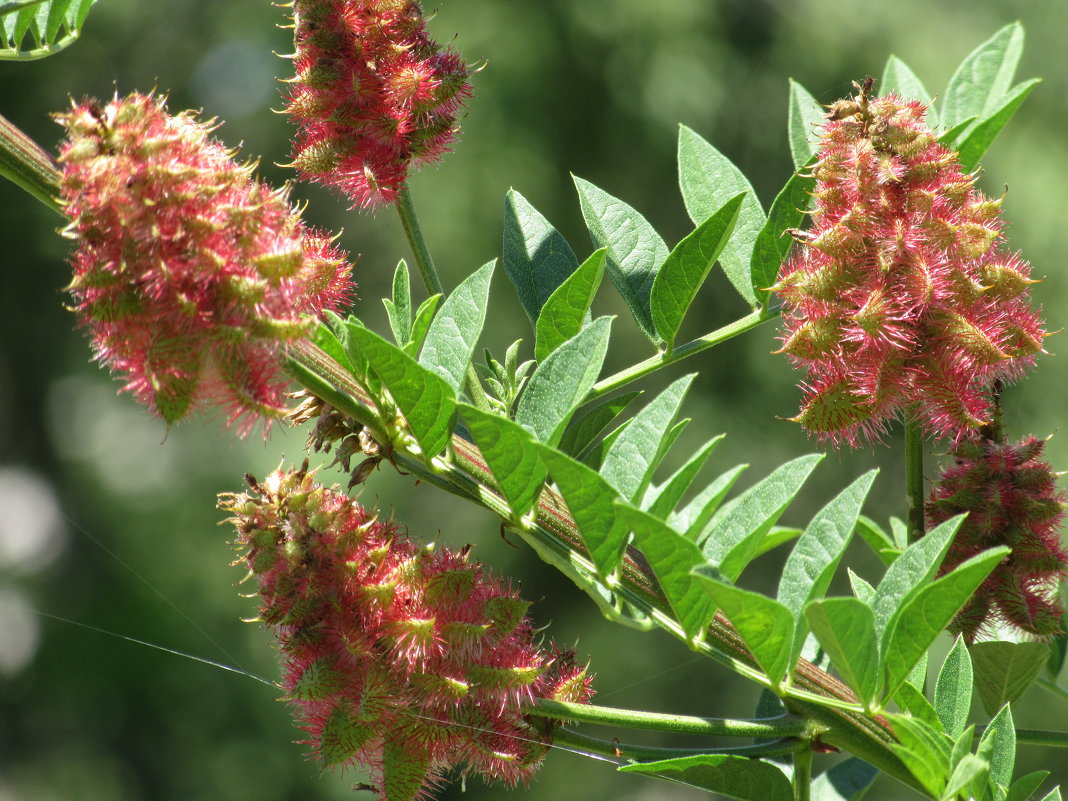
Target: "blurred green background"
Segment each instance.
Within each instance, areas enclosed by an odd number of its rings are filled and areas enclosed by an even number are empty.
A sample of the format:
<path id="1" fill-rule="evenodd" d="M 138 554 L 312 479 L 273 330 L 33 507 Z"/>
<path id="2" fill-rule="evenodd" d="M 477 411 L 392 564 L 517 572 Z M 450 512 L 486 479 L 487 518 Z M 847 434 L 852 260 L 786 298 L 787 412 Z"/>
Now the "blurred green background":
<path id="1" fill-rule="evenodd" d="M 275 678 L 275 653 L 259 626 L 238 622 L 253 613 L 253 601 L 240 598 L 226 529 L 216 526 L 215 493 L 240 488 L 245 471 L 262 475 L 284 458 L 301 459 L 304 433 L 276 428 L 267 442 L 221 436 L 218 419 L 199 419 L 169 431 L 116 391 L 117 384 L 88 361 L 88 346 L 61 305 L 68 276 L 58 217 L 8 183 L 0 185 L 3 288 L 0 305 L 0 801 L 210 799 L 272 801 L 351 798 L 356 772 L 318 777 L 273 690 L 245 677 L 113 636 L 128 636 Z M 503 194 L 517 188 L 563 232 L 582 259 L 590 249 L 568 172 L 588 179 L 643 211 L 670 244 L 690 229 L 676 186 L 674 155 L 678 122 L 694 128 L 740 165 L 766 205 L 790 174 L 786 137 L 787 77 L 797 79 L 824 103 L 847 93 L 853 80 L 879 74 L 890 53 L 903 57 L 937 95 L 962 57 L 1004 24 L 1020 18 L 1029 35 L 1019 77 L 1046 79 L 988 153 L 981 182 L 993 196 L 1008 188 L 1009 241 L 1032 262 L 1050 331 L 1066 327 L 1068 280 L 1059 244 L 1066 214 L 1068 62 L 1064 57 L 1068 5 L 1011 0 L 857 2 L 852 0 L 470 0 L 445 3 L 430 27 L 472 61 L 486 59 L 456 152 L 411 181 L 427 234 L 448 286 L 499 253 Z M 282 11 L 264 0 L 100 0 L 75 47 L 40 63 L 0 63 L 0 112 L 53 150 L 60 134 L 48 116 L 74 98 L 156 88 L 170 94 L 172 111 L 195 106 L 226 121 L 218 136 L 262 161 L 262 172 L 277 183 L 287 179 L 289 123 L 273 113 L 289 64 L 271 54 L 292 50 Z M 757 691 L 660 633 L 640 634 L 605 623 L 583 596 L 525 547 L 504 542 L 490 515 L 382 469 L 363 488 L 363 500 L 393 511 L 415 536 L 474 546 L 477 557 L 520 582 L 539 625 L 592 660 L 602 703 L 698 714 L 751 716 Z M 680 365 L 671 375 L 702 371 L 685 408 L 696 437 L 729 431 L 714 466 L 748 462 L 750 482 L 786 459 L 816 448 L 787 418 L 797 408 L 796 374 L 777 356 L 771 325 Z M 358 215 L 324 192 L 299 186 L 313 224 L 345 231 L 340 242 L 360 258 L 358 315 L 374 327 L 386 324 L 380 302 L 405 243 L 394 214 Z M 612 766 L 557 752 L 522 798 L 559 801 L 697 799 L 697 791 L 613 773 Z M 899 447 L 830 454 L 784 522 L 800 524 L 853 476 L 872 465 L 884 468 L 866 512 L 879 518 L 903 512 Z M 1068 368 L 1062 358 L 1045 357 L 1029 379 L 1006 394 L 1009 432 L 1045 436 L 1061 426 Z M 701 334 L 745 312 L 719 275 L 703 291 L 682 333 Z M 515 338 L 533 339 L 513 293 L 499 274 L 489 326 L 497 355 Z M 648 346 L 607 286 L 597 300 L 598 313 L 619 313 L 609 371 L 648 355 Z M 1017 725 L 1066 729 L 1066 704 L 1032 688 L 1017 710 Z M 1043 767 L 1068 780 L 1060 753 L 1023 745 L 1016 774 Z M 749 587 L 771 589 L 783 556 L 772 554 L 748 573 Z M 864 548 L 853 548 L 846 562 L 871 580 L 880 572 Z M 884 778 L 869 797 L 895 800 L 916 797 Z M 1062 433 L 1049 443 L 1053 464 L 1068 468 L 1068 441 Z M 506 791 L 471 780 L 466 798 L 498 798 Z M 459 782 L 439 795 L 459 798 Z"/>

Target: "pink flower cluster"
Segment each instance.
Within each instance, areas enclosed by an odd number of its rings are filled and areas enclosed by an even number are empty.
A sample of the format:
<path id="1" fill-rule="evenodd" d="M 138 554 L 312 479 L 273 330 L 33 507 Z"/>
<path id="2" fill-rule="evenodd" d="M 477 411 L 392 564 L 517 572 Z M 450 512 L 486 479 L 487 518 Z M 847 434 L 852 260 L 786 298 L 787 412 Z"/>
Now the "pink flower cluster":
<path id="1" fill-rule="evenodd" d="M 1055 487 L 1056 474 L 1041 458 L 1045 442 L 1030 437 L 1011 445 L 980 437 L 961 442 L 951 452 L 955 463 L 944 472 L 932 490 L 925 514 L 932 527 L 962 512 L 968 513 L 950 548 L 941 570 L 946 572 L 985 549 L 999 545 L 1011 546 L 1012 552 L 993 571 L 952 623 L 951 631 L 963 633 L 969 642 L 985 628 L 999 623 L 1008 624 L 1027 634 L 1044 637 L 1056 636 L 1061 630 L 1062 610 L 1057 600 L 1060 580 L 1068 574 L 1068 554 L 1060 542 L 1060 525 L 1064 517 L 1065 493 Z"/>
<path id="2" fill-rule="evenodd" d="M 293 7 L 296 77 L 291 80 L 285 109 L 299 127 L 294 147 L 294 164 L 301 178 L 333 187 L 359 207 L 375 207 L 391 202 L 407 180 L 408 168 L 436 160 L 448 148 L 458 128 L 456 120 L 464 99 L 470 94 L 469 68 L 453 50 L 443 49 L 428 37 L 418 0 L 295 0 Z"/>
<path id="3" fill-rule="evenodd" d="M 510 784 L 530 779 L 548 749 L 556 721 L 524 717 L 523 706 L 538 697 L 584 703 L 592 693 L 589 675 L 575 663 L 573 654 L 537 644 L 526 611 L 528 604 L 469 558 L 466 550 L 458 553 L 418 545 L 337 490 L 315 484 L 306 466 L 299 471 L 277 471 L 245 493 L 224 496 L 220 506 L 230 512 L 238 532 L 237 546 L 259 588 L 262 621 L 275 631 L 287 667 L 282 685 L 309 746 L 324 766 L 363 765 L 383 799 L 402 801 L 422 797 L 453 768 Z"/>
<path id="4" fill-rule="evenodd" d="M 824 126 L 814 173 L 817 179 L 811 229 L 794 233 L 799 245 L 786 263 L 774 290 L 783 301 L 786 330 L 781 351 L 808 372 L 801 412 L 795 419 L 820 439 L 857 446 L 859 440 L 880 440 L 887 423 L 911 409 L 930 435 L 956 441 L 990 421 L 992 382 L 1017 379 L 1042 351 L 1043 325 L 1028 299 L 1029 267 L 1019 256 L 1001 251 L 1001 201 L 988 199 L 974 187 L 976 176 L 962 173 L 956 154 L 941 146 L 924 121 L 926 110 L 921 103 L 888 96 L 871 99 L 863 88 L 855 98 L 834 103 Z"/>
<path id="5" fill-rule="evenodd" d="M 253 166 L 236 162 L 231 151 L 209 136 L 213 129 L 187 112 L 170 117 L 161 98 L 133 93 L 105 104 L 89 100 L 56 117 L 69 137 L 61 149 L 63 203 L 69 224 L 63 233 L 76 241 L 70 290 L 74 309 L 93 339 L 96 358 L 124 377 L 125 389 L 171 424 L 183 418 L 195 407 L 214 403 L 227 409 L 229 420 L 245 433 L 257 422 L 282 415 L 287 383 L 281 371 L 280 347 L 307 334 L 305 315 L 339 307 L 351 293 L 350 265 L 328 236 L 306 226 L 288 200 L 288 189 L 275 190 L 252 178 Z"/>

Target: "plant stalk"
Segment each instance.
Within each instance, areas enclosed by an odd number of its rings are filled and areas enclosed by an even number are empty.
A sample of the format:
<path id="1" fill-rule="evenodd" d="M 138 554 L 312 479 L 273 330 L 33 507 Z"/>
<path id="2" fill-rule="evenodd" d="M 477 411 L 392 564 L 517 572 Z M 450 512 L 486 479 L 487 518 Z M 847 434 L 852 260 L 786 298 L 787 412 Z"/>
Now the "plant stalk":
<path id="1" fill-rule="evenodd" d="M 793 751 L 793 770 L 792 782 L 794 790 L 794 801 L 810 801 L 812 773 L 813 752 L 811 746 Z"/>
<path id="2" fill-rule="evenodd" d="M 781 756 L 795 752 L 806 744 L 802 741 L 787 739 L 745 746 L 716 748 L 670 748 L 621 743 L 615 740 L 605 740 L 588 736 L 562 726 L 554 730 L 552 737 L 553 747 L 562 747 L 589 755 L 598 755 L 620 764 L 628 762 L 651 762 L 695 756 L 724 754 L 753 758 Z"/>

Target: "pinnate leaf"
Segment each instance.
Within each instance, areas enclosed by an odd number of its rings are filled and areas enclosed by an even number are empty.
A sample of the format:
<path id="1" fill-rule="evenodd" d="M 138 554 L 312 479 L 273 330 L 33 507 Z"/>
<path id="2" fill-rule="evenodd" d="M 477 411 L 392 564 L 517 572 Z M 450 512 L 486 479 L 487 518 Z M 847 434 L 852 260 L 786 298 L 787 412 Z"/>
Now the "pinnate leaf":
<path id="1" fill-rule="evenodd" d="M 812 782 L 810 801 L 860 801 L 864 796 L 878 775 L 878 769 L 857 757 L 852 757 L 831 767 Z"/>
<path id="2" fill-rule="evenodd" d="M 629 205 L 579 177 L 573 176 L 579 197 L 581 210 L 595 248 L 606 248 L 606 269 L 611 281 L 630 310 L 642 332 L 655 344 L 660 344 L 650 313 L 650 295 L 657 271 L 668 255 L 668 249 L 663 240 L 643 216 Z"/>
<path id="3" fill-rule="evenodd" d="M 781 265 L 788 255 L 793 243 L 793 238 L 786 231 L 800 227 L 804 221 L 805 210 L 811 203 L 810 195 L 815 185 L 815 177 L 802 171 L 794 174 L 773 201 L 766 221 L 759 233 L 754 246 L 750 267 L 751 283 L 761 303 L 766 306 L 770 298 L 769 288 L 775 284 Z"/>
<path id="4" fill-rule="evenodd" d="M 405 260 L 398 261 L 392 284 L 392 298 L 383 300 L 391 328 L 397 345 L 403 347 L 411 339 L 412 325 L 412 310 L 410 288 L 410 276 Z"/>
<path id="5" fill-rule="evenodd" d="M 49 0 L 22 2 L 9 0 L 0 5 L 0 29 L 3 35 L 0 44 L 0 60 L 35 60 L 57 53 L 74 43 L 78 38 L 85 20 L 96 0 Z M 30 47 L 26 47 L 28 37 L 30 41 Z"/>
<path id="6" fill-rule="evenodd" d="M 597 437 L 604 433 L 611 424 L 629 405 L 632 401 L 640 395 L 640 391 L 632 391 L 609 399 L 598 402 L 569 424 L 562 437 L 558 446 L 559 450 L 580 459 L 583 453 Z"/>
<path id="7" fill-rule="evenodd" d="M 640 507 L 657 517 L 666 518 L 679 502 L 715 449 L 725 436 L 719 435 L 703 445 L 661 485 L 648 487 Z"/>
<path id="8" fill-rule="evenodd" d="M 1006 793 L 1012 784 L 1012 775 L 1015 767 L 1016 737 L 1013 718 L 1009 704 L 1005 704 L 991 720 L 980 739 L 979 750 L 983 752 L 985 744 L 990 743 L 989 754 L 990 765 L 989 784 L 993 797 L 997 798 Z"/>
<path id="9" fill-rule="evenodd" d="M 783 772 L 770 763 L 733 755 L 710 755 L 684 757 L 648 763 L 633 763 L 619 768 L 620 772 L 635 773 L 658 777 L 695 787 L 739 801 L 793 801 L 794 796 L 791 784 Z"/>
<path id="10" fill-rule="evenodd" d="M 535 358 L 540 362 L 565 341 L 576 335 L 588 319 L 590 307 L 603 278 L 606 249 L 600 247 L 584 262 L 553 292 L 542 308 L 536 324 Z"/>
<path id="11" fill-rule="evenodd" d="M 975 169 L 980 159 L 996 137 L 1016 112 L 1033 89 L 1040 83 L 1040 79 L 1033 79 L 1016 86 L 1007 94 L 993 111 L 962 136 L 957 146 L 961 167 L 965 170 Z"/>
<path id="12" fill-rule="evenodd" d="M 739 294 L 753 307 L 760 305 L 752 286 L 750 266 L 755 241 L 766 220 L 764 212 L 747 178 L 726 156 L 688 127 L 681 126 L 678 147 L 678 163 L 680 187 L 687 210 L 695 225 L 701 225 L 729 200 L 742 192 L 746 192 L 733 234 L 722 250 L 719 260 L 729 280 Z"/>

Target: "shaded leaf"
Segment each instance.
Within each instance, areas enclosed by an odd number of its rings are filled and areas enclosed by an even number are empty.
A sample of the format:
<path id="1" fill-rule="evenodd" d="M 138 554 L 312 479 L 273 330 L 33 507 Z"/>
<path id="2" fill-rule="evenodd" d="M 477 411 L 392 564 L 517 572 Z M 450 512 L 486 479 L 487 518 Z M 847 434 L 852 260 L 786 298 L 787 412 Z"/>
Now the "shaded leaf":
<path id="1" fill-rule="evenodd" d="M 517 517 L 522 517 L 532 509 L 540 494 L 547 472 L 543 462 L 534 446 L 530 433 L 520 425 L 502 416 L 485 412 L 466 404 L 460 404 L 461 413 L 465 422 L 512 512 Z"/>
<path id="2" fill-rule="evenodd" d="M 697 543 L 700 534 L 718 509 L 722 501 L 738 478 L 749 466 L 742 464 L 729 469 L 712 481 L 679 512 L 670 514 L 669 521 L 670 525 L 678 530 L 686 532 L 686 537 Z"/>
<path id="3" fill-rule="evenodd" d="M 920 783 L 936 798 L 940 797 L 945 786 L 950 767 L 951 746 L 947 738 L 935 729 L 917 718 L 897 714 L 889 716 L 894 730 L 901 743 L 892 747 Z"/>
<path id="4" fill-rule="evenodd" d="M 898 690 L 894 699 L 902 711 L 922 720 L 937 731 L 944 731 L 944 727 L 936 710 L 921 690 L 907 680 Z"/>
<path id="5" fill-rule="evenodd" d="M 973 676 L 972 663 L 966 646 L 962 637 L 958 636 L 952 648 L 943 663 L 935 686 L 934 703 L 940 721 L 946 733 L 956 739 L 965 729 L 970 711 L 973 686 Z"/>
<path id="6" fill-rule="evenodd" d="M 409 341 L 403 347 L 404 352 L 410 356 L 414 357 L 419 353 L 443 295 L 435 294 L 425 299 L 416 310 Z"/>
<path id="7" fill-rule="evenodd" d="M 929 128 L 936 129 L 939 125 L 939 115 L 932 103 L 932 97 L 923 84 L 907 64 L 895 55 L 891 55 L 886 63 L 882 78 L 878 85 L 878 94 L 883 95 L 893 92 L 903 99 L 910 100 L 918 100 L 928 107 L 926 118 L 926 123 Z"/>
<path id="8" fill-rule="evenodd" d="M 650 311 L 657 335 L 666 342 L 668 351 L 673 348 L 676 336 L 687 312 L 716 260 L 727 243 L 738 220 L 741 207 L 745 197 L 744 192 L 729 199 L 674 248 L 659 269 L 653 282 L 650 298 Z"/>
<path id="9" fill-rule="evenodd" d="M 715 606 L 691 572 L 695 567 L 706 564 L 705 559 L 696 545 L 658 519 L 629 505 L 617 502 L 616 509 L 633 531 L 639 548 L 646 557 L 687 637 L 695 637 L 706 628 L 715 611 Z"/>
<path id="10" fill-rule="evenodd" d="M 799 83 L 790 78 L 789 86 L 788 136 L 795 170 L 805 164 L 816 154 L 819 137 L 818 129 L 825 121 L 824 110 L 809 92 Z"/>
<path id="11" fill-rule="evenodd" d="M 630 502 L 639 503 L 650 481 L 653 472 L 665 453 L 667 445 L 665 434 L 676 414 L 694 378 L 692 374 L 676 380 L 633 417 L 630 423 L 614 442 L 606 454 L 600 469 L 601 474 Z"/>
<path id="12" fill-rule="evenodd" d="M 794 630 L 794 619 L 789 609 L 771 598 L 727 583 L 716 568 L 704 564 L 693 571 L 707 593 L 728 618 L 745 642 L 757 663 L 774 685 L 779 685 L 796 660 L 792 655 L 790 645 Z"/>
<path id="13" fill-rule="evenodd" d="M 456 412 L 455 399 L 452 389 L 444 379 L 420 365 L 408 355 L 375 333 L 363 327 L 349 326 L 349 334 L 356 347 L 366 356 L 370 367 L 396 402 L 424 455 L 430 458 L 443 450 L 451 435 Z"/>
<path id="14" fill-rule="evenodd" d="M 412 330 L 412 310 L 410 288 L 410 275 L 405 261 L 401 258 L 396 267 L 392 284 L 392 299 L 383 299 L 389 321 L 396 343 L 402 347 L 410 341 Z"/>
<path id="15" fill-rule="evenodd" d="M 1015 702 L 1026 690 L 1043 668 L 1049 655 L 1048 645 L 1040 642 L 1023 642 L 990 641 L 975 643 L 969 648 L 974 670 L 974 685 L 986 713 L 992 715 L 1007 703 Z"/>
<path id="16" fill-rule="evenodd" d="M 561 451 L 580 460 L 582 454 L 596 438 L 605 432 L 610 424 L 627 408 L 632 401 L 640 395 L 641 391 L 632 391 L 597 403 L 587 410 L 567 427 L 557 447 Z"/>
<path id="17" fill-rule="evenodd" d="M 755 554 L 764 537 L 799 491 L 807 478 L 823 456 L 819 454 L 811 454 L 793 460 L 782 465 L 761 481 L 721 508 L 715 515 L 702 539 L 698 542 L 710 563 L 716 564 L 728 581 L 735 581 Z"/>
<path id="18" fill-rule="evenodd" d="M 542 307 L 552 294 L 578 267 L 578 262 L 571 248 L 563 237 L 520 193 L 512 189 L 506 194 L 505 203 L 503 245 L 503 266 L 516 289 L 521 303 L 533 327 L 540 315 Z"/>
<path id="19" fill-rule="evenodd" d="M 699 226 L 729 200 L 740 193 L 746 192 L 732 236 L 723 248 L 719 260 L 730 282 L 742 297 L 753 307 L 758 305 L 750 276 L 750 265 L 755 241 L 765 222 L 765 214 L 749 181 L 732 162 L 690 128 L 680 125 L 678 160 L 680 187 L 687 210 L 694 224 Z"/>
<path id="20" fill-rule="evenodd" d="M 901 552 L 897 547 L 891 536 L 872 519 L 862 515 L 858 519 L 856 532 L 869 546 L 885 565 L 891 564 Z"/>
<path id="21" fill-rule="evenodd" d="M 640 213 L 627 204 L 579 177 L 573 176 L 580 202 L 581 210 L 591 237 L 594 247 L 607 249 L 606 268 L 610 279 L 630 310 L 641 330 L 655 345 L 659 343 L 650 312 L 650 295 L 657 270 L 668 256 L 668 248 L 660 236 Z"/>
<path id="22" fill-rule="evenodd" d="M 576 335 L 588 319 L 590 307 L 603 278 L 606 249 L 601 248 L 596 251 L 552 293 L 542 308 L 536 324 L 535 358 L 540 362 L 565 341 Z"/>
<path id="23" fill-rule="evenodd" d="M 869 704 L 879 695 L 880 673 L 878 641 L 876 637 L 872 610 L 862 602 L 853 597 L 815 599 L 807 604 L 804 611 L 810 627 L 841 677 L 865 704 Z"/>
<path id="24" fill-rule="evenodd" d="M 812 201 L 810 195 L 815 185 L 815 178 L 810 174 L 798 172 L 793 175 L 776 197 L 770 208 L 767 220 L 759 233 L 755 243 L 750 266 L 750 278 L 752 286 L 762 304 L 766 306 L 771 296 L 767 290 L 776 283 L 780 267 L 788 255 L 793 244 L 793 238 L 786 231 L 802 226 L 806 210 Z"/>
<path id="25" fill-rule="evenodd" d="M 1012 785 L 1004 801 L 1027 801 L 1038 789 L 1051 773 L 1046 770 L 1038 770 L 1023 776 L 1016 780 Z"/>
<path id="26" fill-rule="evenodd" d="M 719 443 L 725 435 L 719 435 L 703 445 L 661 485 L 647 488 L 641 507 L 657 517 L 665 519 L 679 502 Z"/>
<path id="27" fill-rule="evenodd" d="M 811 787 L 811 801 L 860 801 L 871 786 L 879 772 L 875 767 L 854 756 L 833 766 L 815 779 Z"/>
<path id="28" fill-rule="evenodd" d="M 451 386 L 457 398 L 461 395 L 476 343 L 481 334 L 488 305 L 489 291 L 495 262 L 489 262 L 465 279 L 445 299 L 430 325 L 419 359 L 420 364 L 438 374 Z"/>
<path id="29" fill-rule="evenodd" d="M 794 796 L 791 784 L 782 771 L 767 762 L 733 755 L 698 755 L 647 763 L 634 763 L 620 767 L 618 771 L 654 776 L 689 785 L 741 801 L 793 801 Z"/>
<path id="30" fill-rule="evenodd" d="M 607 349 L 612 317 L 601 317 L 593 321 L 581 331 L 558 348 L 539 365 L 531 376 L 520 398 L 515 421 L 531 430 L 539 441 L 553 446 L 558 442 L 571 415 L 582 402 L 599 375 Z"/>

